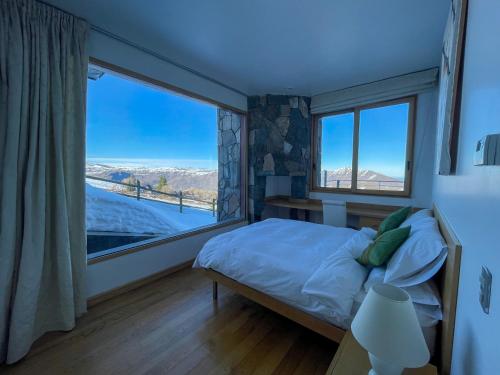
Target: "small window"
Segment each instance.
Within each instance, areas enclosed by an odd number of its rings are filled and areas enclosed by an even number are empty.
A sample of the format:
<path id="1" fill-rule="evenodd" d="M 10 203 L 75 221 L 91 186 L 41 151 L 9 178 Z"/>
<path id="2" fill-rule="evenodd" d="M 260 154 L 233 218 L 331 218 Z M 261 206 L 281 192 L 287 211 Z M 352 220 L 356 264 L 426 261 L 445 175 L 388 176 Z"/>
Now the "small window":
<path id="1" fill-rule="evenodd" d="M 314 188 L 319 190 L 367 194 L 380 194 L 408 196 L 410 191 L 414 101 L 414 97 L 362 107 L 358 107 L 348 111 L 321 115 L 316 118 L 314 125 L 314 146 L 316 150 L 313 162 L 314 178 Z"/>

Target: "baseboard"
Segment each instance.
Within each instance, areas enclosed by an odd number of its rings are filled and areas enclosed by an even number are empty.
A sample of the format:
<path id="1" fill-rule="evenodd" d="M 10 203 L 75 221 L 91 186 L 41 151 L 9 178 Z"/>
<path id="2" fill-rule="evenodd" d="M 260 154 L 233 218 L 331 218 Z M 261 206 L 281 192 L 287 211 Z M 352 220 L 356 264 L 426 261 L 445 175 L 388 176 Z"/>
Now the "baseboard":
<path id="1" fill-rule="evenodd" d="M 155 281 L 168 275 L 189 267 L 194 263 L 194 258 L 178 265 L 171 267 L 140 279 L 131 282 L 119 287 L 110 290 L 96 295 L 87 299 L 87 307 L 90 308 L 100 303 L 130 291 L 146 285 Z"/>

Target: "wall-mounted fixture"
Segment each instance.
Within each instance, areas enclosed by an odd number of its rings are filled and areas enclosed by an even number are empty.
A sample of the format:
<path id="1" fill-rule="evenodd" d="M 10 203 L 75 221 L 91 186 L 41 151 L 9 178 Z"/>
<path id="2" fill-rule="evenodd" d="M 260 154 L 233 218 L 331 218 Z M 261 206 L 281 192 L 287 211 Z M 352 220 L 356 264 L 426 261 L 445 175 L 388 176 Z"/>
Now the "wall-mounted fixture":
<path id="1" fill-rule="evenodd" d="M 95 81 L 99 79 L 104 75 L 104 71 L 101 70 L 91 65 L 89 65 L 88 70 L 88 78 Z"/>
<path id="2" fill-rule="evenodd" d="M 474 165 L 478 166 L 487 165 L 500 165 L 500 134 L 491 134 L 487 135 L 477 142 L 474 157 Z"/>
<path id="3" fill-rule="evenodd" d="M 492 280 L 492 275 L 488 268 L 484 266 L 482 266 L 480 278 L 479 277 L 480 285 L 480 294 L 479 298 L 481 306 L 485 314 L 489 314 L 490 304 L 490 300 Z"/>

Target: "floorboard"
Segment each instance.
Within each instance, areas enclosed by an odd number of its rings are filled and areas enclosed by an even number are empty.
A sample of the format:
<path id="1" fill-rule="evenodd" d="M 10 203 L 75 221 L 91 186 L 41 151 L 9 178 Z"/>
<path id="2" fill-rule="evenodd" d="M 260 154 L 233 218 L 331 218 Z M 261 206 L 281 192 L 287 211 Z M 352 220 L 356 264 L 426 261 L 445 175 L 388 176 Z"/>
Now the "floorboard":
<path id="1" fill-rule="evenodd" d="M 92 307 L 78 322 L 75 330 L 65 333 L 50 333 L 38 340 L 27 357 L 14 365 L 0 367 L 1 374 L 35 374 L 40 375 L 77 374 L 194 374 L 210 375 L 231 374 L 246 375 L 259 374 L 324 374 L 337 348 L 336 344 L 220 286 L 219 298 L 215 303 L 212 299 L 211 281 L 192 269 L 185 269 Z"/>

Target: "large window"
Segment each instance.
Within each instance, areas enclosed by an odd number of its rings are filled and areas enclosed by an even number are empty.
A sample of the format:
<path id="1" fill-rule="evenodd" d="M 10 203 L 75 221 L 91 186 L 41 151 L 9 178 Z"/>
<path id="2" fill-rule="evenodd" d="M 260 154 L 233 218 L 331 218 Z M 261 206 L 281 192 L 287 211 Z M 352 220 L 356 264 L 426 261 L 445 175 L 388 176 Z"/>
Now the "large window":
<path id="1" fill-rule="evenodd" d="M 241 175 L 241 144 L 240 135 L 244 133 L 244 117 L 240 114 L 209 103 L 178 94 L 143 79 L 95 65 L 89 65 L 87 109 L 86 215 L 88 256 L 92 258 L 154 242 L 220 223 L 241 218 L 244 212 Z"/>
<path id="2" fill-rule="evenodd" d="M 410 195 L 413 139 L 414 107 L 415 99 L 412 97 L 399 100 L 355 108 L 350 110 L 317 116 L 314 121 L 313 144 L 315 148 L 313 163 L 314 189 L 319 190 L 354 193 L 398 195 L 405 196 Z"/>

